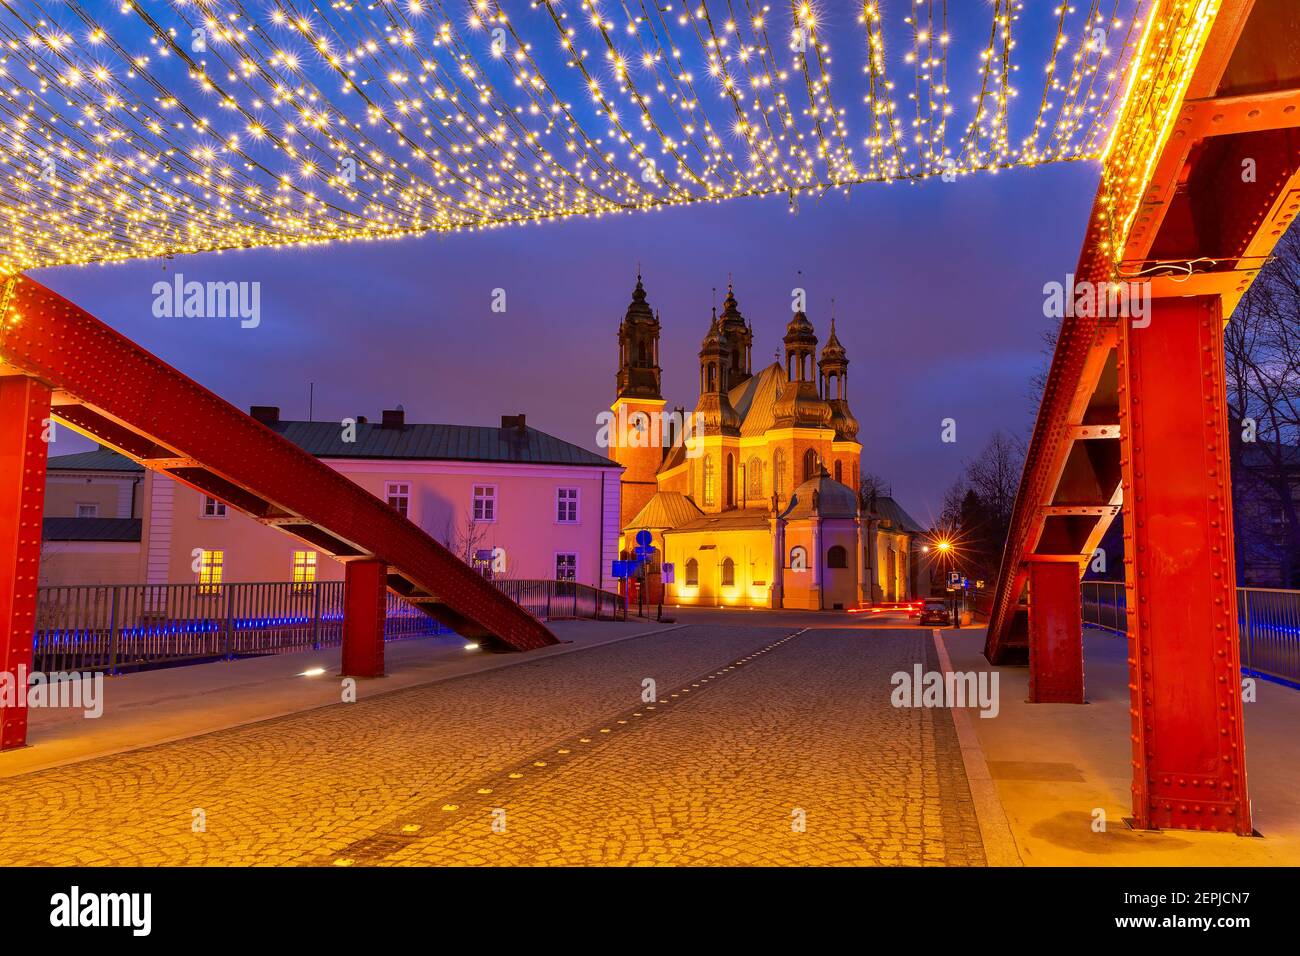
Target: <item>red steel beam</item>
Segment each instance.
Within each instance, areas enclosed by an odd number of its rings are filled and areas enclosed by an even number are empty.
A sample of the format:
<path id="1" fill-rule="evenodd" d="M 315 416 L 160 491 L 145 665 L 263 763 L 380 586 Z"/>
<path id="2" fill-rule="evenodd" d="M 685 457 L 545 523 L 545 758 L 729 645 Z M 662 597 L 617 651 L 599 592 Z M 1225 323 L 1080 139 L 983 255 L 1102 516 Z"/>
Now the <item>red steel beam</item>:
<path id="1" fill-rule="evenodd" d="M 1150 279 L 1153 296 L 1220 293 L 1229 310 L 1255 277 L 1275 242 L 1300 210 L 1300 151 L 1291 139 L 1273 134 L 1300 126 L 1300 91 L 1294 88 L 1300 69 L 1294 45 L 1275 38 L 1291 35 L 1290 20 L 1296 17 L 1290 0 L 1222 0 L 1168 135 L 1155 158 L 1128 234 L 1115 237 L 1114 199 L 1100 186 L 1075 274 L 1081 280 L 1104 284 L 1145 270 L 1160 238 L 1187 226 L 1169 222 L 1170 213 L 1185 209 L 1189 195 L 1203 203 L 1226 188 L 1222 182 L 1194 180 L 1195 164 L 1206 161 L 1205 143 L 1231 142 L 1233 134 L 1252 133 L 1274 137 L 1260 146 L 1258 183 L 1235 183 L 1236 193 L 1219 199 L 1220 209 L 1246 211 L 1247 221 L 1235 225 L 1232 248 L 1207 248 L 1222 239 L 1206 228 L 1201 250 L 1180 247 L 1179 260 L 1206 256 L 1216 259 L 1209 272 Z M 1028 580 L 1026 558 L 1034 553 L 1073 443 L 1084 439 L 1081 416 L 1115 347 L 1118 324 L 1115 319 L 1069 316 L 1062 323 L 1029 448 L 990 609 L 985 656 L 996 664 L 1023 658 L 1013 623 Z M 1149 120 L 1150 101 L 1134 96 L 1119 123 L 1141 123 Z M 1111 521 L 1104 514 L 1078 555 L 1080 567 Z M 1282 89 L 1251 89 L 1248 79 L 1268 75 Z M 1106 162 L 1123 164 L 1125 156 L 1112 156 Z"/>
<path id="2" fill-rule="evenodd" d="M 344 611 L 342 642 L 342 672 L 344 676 L 359 677 L 380 677 L 384 675 L 384 629 L 387 589 L 385 563 L 375 560 L 351 560 L 345 565 Z"/>
<path id="3" fill-rule="evenodd" d="M 47 445 L 42 437 L 50 416 L 50 388 L 28 377 L 12 375 L 0 377 L 0 672 L 17 692 L 32 664 L 33 644 L 45 487 Z M 26 740 L 27 714 L 23 696 L 16 697 L 15 706 L 6 706 L 5 695 L 0 695 L 0 751 L 23 746 Z"/>
<path id="4" fill-rule="evenodd" d="M 1130 681 L 1132 690 L 1133 790 L 1137 826 L 1252 832 L 1246 784 L 1222 317 L 1218 296 L 1155 300 L 1150 326 L 1126 330 L 1121 339 L 1122 434 Z"/>
<path id="5" fill-rule="evenodd" d="M 1029 632 L 1030 702 L 1084 704 L 1084 677 L 1082 639 L 1081 598 L 1078 567 L 1074 562 L 1038 561 L 1029 563 Z"/>
<path id="6" fill-rule="evenodd" d="M 430 536 L 366 490 L 116 332 L 85 311 L 31 279 L 15 278 L 9 297 L 8 322 L 0 331 L 0 361 L 66 394 L 56 415 L 140 462 L 193 485 L 228 489 L 229 503 L 262 518 L 300 518 L 299 524 L 283 523 L 279 527 L 307 541 L 333 540 L 353 556 L 380 560 L 390 567 L 390 583 L 461 634 L 523 651 L 557 643 L 550 631 Z"/>

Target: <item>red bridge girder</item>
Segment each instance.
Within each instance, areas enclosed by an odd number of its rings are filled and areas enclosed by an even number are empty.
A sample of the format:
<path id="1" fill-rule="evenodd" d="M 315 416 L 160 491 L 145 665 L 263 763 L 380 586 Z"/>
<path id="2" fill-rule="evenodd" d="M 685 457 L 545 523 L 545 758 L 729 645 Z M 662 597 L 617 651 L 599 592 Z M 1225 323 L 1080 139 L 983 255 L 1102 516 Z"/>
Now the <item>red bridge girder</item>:
<path id="1" fill-rule="evenodd" d="M 1290 0 L 1225 0 L 1183 5 L 1178 11 L 1212 14 L 1201 51 L 1167 115 L 1170 91 L 1156 80 L 1128 100 L 1118 123 L 1149 156 L 1111 150 L 1075 276 L 1096 284 L 1139 279 L 1149 283 L 1153 310 L 1141 324 L 1114 317 L 1071 316 L 1063 320 L 1028 453 L 993 600 L 984 654 L 994 663 L 1029 662 L 1032 686 L 1054 688 L 1043 700 L 1083 700 L 1081 641 L 1062 639 L 1062 622 L 1081 630 L 1077 595 L 1064 594 L 1060 572 L 1036 574 L 1044 564 L 1069 566 L 1080 577 L 1111 522 L 1123 508 L 1132 723 L 1134 812 L 1138 825 L 1251 832 L 1244 757 L 1222 326 L 1300 206 L 1300 8 Z M 1063 647 L 1080 657 L 1063 660 Z"/>
<path id="2" fill-rule="evenodd" d="M 30 660 L 39 550 L 46 445 L 40 439 L 41 421 L 49 415 L 152 469 L 181 481 L 346 562 L 358 561 L 368 574 L 348 574 L 348 607 L 365 607 L 367 620 L 375 602 L 372 577 L 464 636 L 522 651 L 557 643 L 551 631 L 405 517 L 361 487 L 39 283 L 20 276 L 6 285 L 0 326 L 0 493 L 0 666 Z M 364 661 L 357 675 L 382 673 L 382 630 L 372 621 L 352 630 L 350 659 Z M 12 709 L 6 713 L 4 746 L 19 746 L 24 734 Z"/>

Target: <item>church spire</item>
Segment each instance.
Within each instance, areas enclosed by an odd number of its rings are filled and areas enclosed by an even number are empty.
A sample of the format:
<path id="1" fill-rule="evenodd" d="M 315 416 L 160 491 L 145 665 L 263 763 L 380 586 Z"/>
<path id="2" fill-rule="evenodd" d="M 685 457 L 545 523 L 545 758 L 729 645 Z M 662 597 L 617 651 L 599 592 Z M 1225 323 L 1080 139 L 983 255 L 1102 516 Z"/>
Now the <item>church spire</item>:
<path id="1" fill-rule="evenodd" d="M 734 286 L 729 275 L 726 299 L 723 304 L 723 311 L 720 322 L 720 332 L 728 354 L 725 369 L 726 388 L 729 389 L 751 378 L 752 347 L 753 335 L 752 330 L 739 309 L 734 290 Z"/>
<path id="2" fill-rule="evenodd" d="M 618 331 L 620 364 L 617 376 L 617 399 L 639 398 L 661 400 L 661 371 L 659 365 L 659 348 L 660 326 L 657 314 L 649 306 L 639 267 L 631 301 Z"/>
<path id="3" fill-rule="evenodd" d="M 847 397 L 847 371 L 849 363 L 846 350 L 836 335 L 835 318 L 832 313 L 830 334 L 824 346 L 818 363 L 821 394 L 831 408 L 830 426 L 835 429 L 837 441 L 856 441 L 859 424 L 849 408 Z"/>

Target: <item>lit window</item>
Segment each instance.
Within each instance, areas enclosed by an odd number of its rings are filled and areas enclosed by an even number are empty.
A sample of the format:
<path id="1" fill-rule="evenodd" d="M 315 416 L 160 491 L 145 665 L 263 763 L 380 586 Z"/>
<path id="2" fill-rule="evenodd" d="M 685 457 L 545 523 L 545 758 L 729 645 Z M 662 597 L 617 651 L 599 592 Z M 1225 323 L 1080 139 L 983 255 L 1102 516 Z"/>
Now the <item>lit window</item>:
<path id="1" fill-rule="evenodd" d="M 773 493 L 779 498 L 784 498 L 786 493 L 785 468 L 785 455 L 783 450 L 777 448 L 773 457 L 772 473 Z"/>
<path id="2" fill-rule="evenodd" d="M 557 553 L 555 561 L 555 579 L 559 581 L 576 581 L 577 559 L 577 553 Z"/>
<path id="3" fill-rule="evenodd" d="M 686 566 L 685 582 L 686 586 L 694 587 L 699 585 L 699 576 L 698 571 L 699 567 L 697 559 L 692 558 L 687 561 Z"/>
<path id="4" fill-rule="evenodd" d="M 484 485 L 475 485 L 473 489 L 473 521 L 496 521 L 496 486 Z"/>
<path id="5" fill-rule="evenodd" d="M 201 593 L 212 593 L 218 591 L 223 580 L 224 552 L 219 550 L 204 550 L 201 554 L 198 575 L 198 581 Z"/>
<path id="6" fill-rule="evenodd" d="M 94 503 L 78 503 L 76 506 L 76 518 L 96 518 L 98 515 L 98 505 Z"/>
<path id="7" fill-rule="evenodd" d="M 716 480 L 715 467 L 711 456 L 706 456 L 703 463 L 703 501 L 706 506 L 711 506 L 715 500 L 715 484 Z"/>
<path id="8" fill-rule="evenodd" d="M 316 581 L 317 559 L 317 551 L 293 551 L 292 581 L 296 587 L 303 587 L 311 585 Z"/>
<path id="9" fill-rule="evenodd" d="M 225 518 L 227 515 L 227 507 L 225 503 L 205 494 L 203 498 L 202 516 L 206 518 Z"/>
<path id="10" fill-rule="evenodd" d="M 388 504 L 404 517 L 409 517 L 409 511 L 410 484 L 406 482 L 387 482 L 386 487 L 386 498 Z"/>
<path id="11" fill-rule="evenodd" d="M 762 496 L 762 467 L 760 459 L 753 457 L 749 461 L 746 467 L 748 486 L 747 497 L 756 501 L 761 500 Z"/>
<path id="12" fill-rule="evenodd" d="M 725 587 L 734 587 L 735 583 L 735 565 L 733 559 L 727 558 L 723 561 L 722 570 L 722 579 L 721 584 Z"/>
<path id="13" fill-rule="evenodd" d="M 558 488 L 557 493 L 557 522 L 562 523 L 578 523 L 578 498 L 579 490 L 575 488 Z"/>

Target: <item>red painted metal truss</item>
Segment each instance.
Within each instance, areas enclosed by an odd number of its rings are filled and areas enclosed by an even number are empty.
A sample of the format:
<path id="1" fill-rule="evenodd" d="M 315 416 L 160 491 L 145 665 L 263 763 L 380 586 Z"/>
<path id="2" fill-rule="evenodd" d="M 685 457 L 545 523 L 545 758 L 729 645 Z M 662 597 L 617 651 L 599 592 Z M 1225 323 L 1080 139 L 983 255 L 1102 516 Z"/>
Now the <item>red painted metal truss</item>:
<path id="1" fill-rule="evenodd" d="M 1062 324 L 1025 464 L 993 601 L 984 654 L 994 663 L 1028 663 L 1035 701 L 1083 701 L 1082 643 L 1077 583 L 1114 518 L 1123 510 L 1132 725 L 1133 806 L 1137 825 L 1251 833 L 1242 726 L 1227 414 L 1222 326 L 1300 207 L 1300 9 L 1292 0 L 1223 0 L 1132 219 L 1115 265 L 1113 199 L 1100 189 L 1075 276 L 1093 283 L 1148 281 L 1152 308 L 1143 319 L 1069 315 Z M 1150 118 L 1132 103 L 1120 123 Z"/>
<path id="2" fill-rule="evenodd" d="M 14 321 L 0 329 L 0 360 L 5 374 L 29 376 L 52 390 L 52 416 L 149 468 L 183 482 L 344 561 L 383 562 L 387 586 L 463 636 L 523 651 L 558 642 L 548 629 L 408 519 L 352 481 L 119 334 L 83 310 L 34 281 L 21 276 L 13 284 L 7 313 Z"/>

